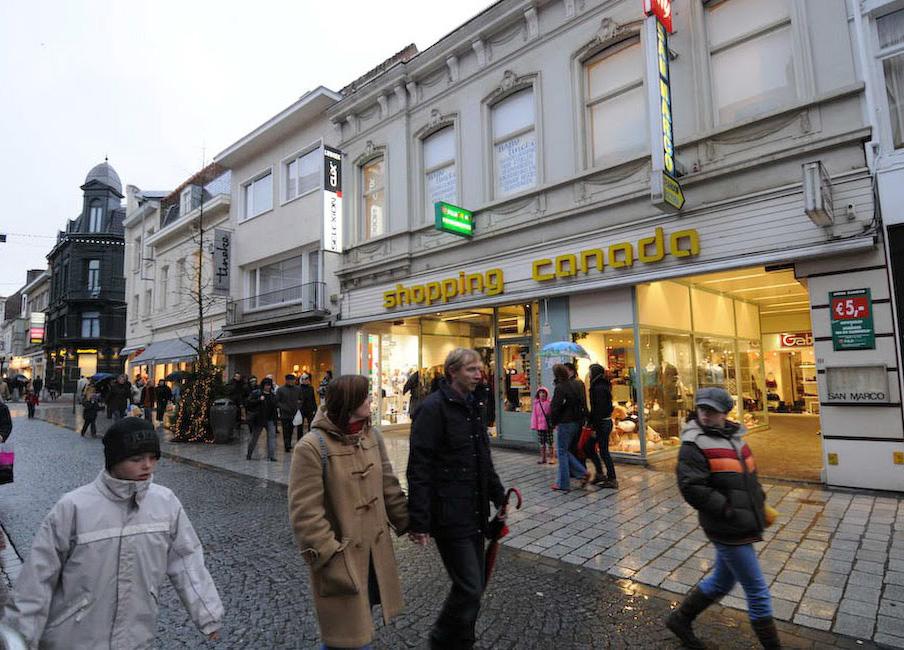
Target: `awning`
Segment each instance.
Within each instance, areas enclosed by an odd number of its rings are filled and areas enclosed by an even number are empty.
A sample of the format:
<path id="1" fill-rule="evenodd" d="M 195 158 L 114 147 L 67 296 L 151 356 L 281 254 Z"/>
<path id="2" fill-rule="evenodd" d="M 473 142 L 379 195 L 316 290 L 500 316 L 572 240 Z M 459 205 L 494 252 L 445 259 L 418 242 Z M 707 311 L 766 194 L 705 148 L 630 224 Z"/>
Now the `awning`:
<path id="1" fill-rule="evenodd" d="M 144 364 L 154 362 L 158 363 L 165 362 L 172 362 L 189 359 L 193 359 L 198 355 L 193 345 L 196 339 L 195 337 L 191 337 L 184 340 L 180 339 L 169 339 L 149 344 L 144 351 L 133 360 L 131 364 Z"/>
<path id="2" fill-rule="evenodd" d="M 120 356 L 125 356 L 131 353 L 146 347 L 146 343 L 141 343 L 139 344 L 135 344 L 124 347 L 120 350 Z"/>

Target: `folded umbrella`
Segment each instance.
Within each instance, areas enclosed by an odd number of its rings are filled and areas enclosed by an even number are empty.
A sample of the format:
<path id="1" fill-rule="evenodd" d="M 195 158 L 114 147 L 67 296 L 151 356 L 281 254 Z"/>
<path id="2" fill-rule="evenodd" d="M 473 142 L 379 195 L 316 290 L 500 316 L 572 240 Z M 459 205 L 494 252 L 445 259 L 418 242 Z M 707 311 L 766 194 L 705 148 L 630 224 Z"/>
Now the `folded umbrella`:
<path id="1" fill-rule="evenodd" d="M 509 529 L 506 523 L 506 514 L 509 501 L 512 494 L 516 496 L 516 501 L 515 508 L 520 509 L 522 505 L 522 496 L 520 492 L 517 488 L 510 488 L 506 493 L 502 504 L 496 514 L 490 522 L 488 528 L 486 535 L 490 541 L 486 552 L 485 565 L 485 584 L 488 583 L 494 567 L 499 548 L 500 540 L 509 533 Z"/>

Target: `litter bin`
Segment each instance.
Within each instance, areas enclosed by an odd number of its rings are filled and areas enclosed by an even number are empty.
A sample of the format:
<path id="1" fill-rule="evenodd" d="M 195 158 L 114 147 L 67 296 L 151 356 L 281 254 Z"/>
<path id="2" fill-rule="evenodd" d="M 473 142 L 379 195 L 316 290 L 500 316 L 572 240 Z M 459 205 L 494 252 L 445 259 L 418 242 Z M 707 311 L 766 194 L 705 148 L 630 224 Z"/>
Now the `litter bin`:
<path id="1" fill-rule="evenodd" d="M 227 443 L 232 441 L 236 418 L 237 406 L 229 399 L 224 398 L 215 400 L 210 410 L 210 423 L 215 443 Z"/>

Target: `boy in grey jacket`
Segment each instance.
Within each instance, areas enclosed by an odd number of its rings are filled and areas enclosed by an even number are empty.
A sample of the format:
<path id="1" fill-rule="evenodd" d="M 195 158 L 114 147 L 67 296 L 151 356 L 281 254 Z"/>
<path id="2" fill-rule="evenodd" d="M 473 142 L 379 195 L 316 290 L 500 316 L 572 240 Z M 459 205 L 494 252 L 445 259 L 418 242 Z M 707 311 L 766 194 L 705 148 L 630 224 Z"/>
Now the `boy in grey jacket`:
<path id="1" fill-rule="evenodd" d="M 153 472 L 160 455 L 159 437 L 149 422 L 133 416 L 117 421 L 104 436 L 105 468 L 93 482 L 64 495 L 48 514 L 34 538 L 31 552 L 21 571 L 2 621 L 23 634 L 30 648 L 52 649 L 85 648 L 100 649 L 151 648 L 154 639 L 160 590 L 165 577 L 169 578 L 194 622 L 209 639 L 218 640 L 224 606 L 205 564 L 201 544 L 180 502 L 169 489 L 152 483 Z"/>

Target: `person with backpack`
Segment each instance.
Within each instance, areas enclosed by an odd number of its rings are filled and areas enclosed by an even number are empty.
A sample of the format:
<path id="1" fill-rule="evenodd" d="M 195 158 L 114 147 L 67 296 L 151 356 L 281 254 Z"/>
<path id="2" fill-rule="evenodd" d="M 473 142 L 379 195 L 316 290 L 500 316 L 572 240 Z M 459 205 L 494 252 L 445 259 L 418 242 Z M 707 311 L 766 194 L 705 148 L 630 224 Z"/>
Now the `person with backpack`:
<path id="1" fill-rule="evenodd" d="M 603 488 L 618 489 L 615 467 L 609 449 L 609 438 L 613 428 L 613 422 L 612 418 L 613 408 L 611 385 L 605 368 L 599 364 L 591 364 L 589 369 L 590 377 L 589 399 L 590 405 L 589 421 L 594 433 L 588 441 L 584 449 L 585 454 L 594 464 L 596 471 L 596 476 L 594 483 Z M 603 472 L 600 455 L 606 469 L 605 475 Z"/>
<path id="2" fill-rule="evenodd" d="M 765 649 L 781 648 L 773 615 L 771 595 L 759 563 L 754 543 L 759 542 L 775 511 L 767 507 L 764 492 L 758 480 L 754 457 L 743 437 L 746 433 L 744 425 L 726 419 L 734 406 L 734 399 L 724 388 L 711 387 L 698 389 L 695 400 L 695 411 L 690 415 L 681 432 L 681 444 L 676 472 L 679 489 L 686 502 L 698 511 L 700 526 L 715 548 L 716 559 L 713 571 L 691 590 L 680 605 L 667 617 L 666 626 L 689 648 L 706 648 L 693 632 L 692 623 L 697 616 L 728 593 L 740 582 L 747 598 L 749 616 L 753 629 Z"/>
<path id="3" fill-rule="evenodd" d="M 390 526 L 398 536 L 407 532 L 409 520 L 406 498 L 394 473 L 382 437 L 370 423 L 372 397 L 366 376 L 343 375 L 328 385 L 323 406 L 317 413 L 311 429 L 293 449 L 288 491 L 290 519 L 302 556 L 309 566 L 312 592 L 323 648 L 369 648 L 374 636 L 372 607 L 380 603 L 385 624 L 402 611 L 403 600 L 398 569 L 390 536 Z"/>
<path id="4" fill-rule="evenodd" d="M 581 434 L 581 428 L 587 418 L 587 396 L 584 390 L 584 384 L 571 376 L 564 364 L 558 363 L 551 368 L 555 381 L 550 408 L 550 423 L 556 430 L 556 442 L 559 449 L 559 472 L 557 482 L 552 485 L 552 489 L 567 492 L 571 489 L 571 477 L 581 479 L 581 487 L 585 487 L 590 480 L 590 473 L 571 451 Z"/>

